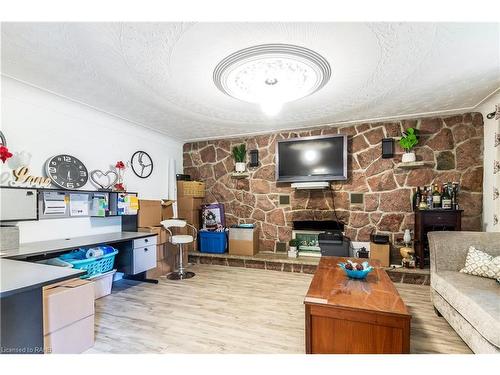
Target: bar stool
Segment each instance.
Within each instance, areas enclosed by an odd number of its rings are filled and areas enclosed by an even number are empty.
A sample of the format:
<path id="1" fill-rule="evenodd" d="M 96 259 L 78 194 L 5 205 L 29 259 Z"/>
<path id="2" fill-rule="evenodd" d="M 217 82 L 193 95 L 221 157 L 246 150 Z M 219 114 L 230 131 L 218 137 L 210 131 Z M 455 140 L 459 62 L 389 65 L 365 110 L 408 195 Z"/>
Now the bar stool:
<path id="1" fill-rule="evenodd" d="M 169 241 L 174 245 L 179 245 L 179 259 L 178 270 L 167 275 L 167 278 L 171 280 L 179 280 L 191 278 L 196 275 L 194 272 L 190 272 L 185 270 L 183 262 L 183 244 L 187 244 L 193 242 L 197 235 L 197 229 L 193 225 L 189 224 L 184 220 L 176 219 L 168 219 L 161 222 L 162 226 L 169 232 L 170 236 Z M 183 228 L 187 226 L 194 230 L 194 237 L 190 235 L 174 235 L 169 228 L 175 227 L 179 228 Z"/>

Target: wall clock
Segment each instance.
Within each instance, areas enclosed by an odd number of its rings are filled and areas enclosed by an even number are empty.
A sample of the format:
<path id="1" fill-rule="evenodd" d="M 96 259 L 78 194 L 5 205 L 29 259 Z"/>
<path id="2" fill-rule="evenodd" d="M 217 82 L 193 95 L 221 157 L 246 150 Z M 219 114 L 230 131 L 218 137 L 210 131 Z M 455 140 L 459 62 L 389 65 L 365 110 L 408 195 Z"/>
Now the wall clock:
<path id="1" fill-rule="evenodd" d="M 142 151 L 137 151 L 132 155 L 131 162 L 132 170 L 137 176 L 141 178 L 145 178 L 149 177 L 152 173 L 153 169 L 153 162 L 150 156 L 146 152 Z"/>
<path id="2" fill-rule="evenodd" d="M 61 154 L 63 155 L 57 155 L 47 160 L 45 167 L 47 176 L 51 178 L 52 182 L 59 187 L 67 189 L 76 189 L 84 186 L 88 180 L 88 172 L 84 164 L 78 159 L 70 155 Z"/>

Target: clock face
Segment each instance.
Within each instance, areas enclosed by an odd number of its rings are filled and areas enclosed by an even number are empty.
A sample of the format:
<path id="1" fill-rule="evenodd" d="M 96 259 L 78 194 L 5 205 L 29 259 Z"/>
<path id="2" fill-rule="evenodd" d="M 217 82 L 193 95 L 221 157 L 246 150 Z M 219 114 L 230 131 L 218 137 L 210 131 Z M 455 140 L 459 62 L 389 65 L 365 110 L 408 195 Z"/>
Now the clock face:
<path id="1" fill-rule="evenodd" d="M 78 159 L 70 155 L 57 155 L 47 160 L 46 165 L 46 173 L 48 177 L 50 177 L 53 183 L 58 186 L 67 189 L 76 189 L 84 186 L 88 180 L 88 172 L 84 164 Z"/>
<path id="2" fill-rule="evenodd" d="M 136 151 L 133 155 L 131 159 L 131 164 L 133 172 L 140 178 L 147 178 L 152 174 L 153 170 L 153 163 L 152 159 L 149 154 L 143 151 Z"/>

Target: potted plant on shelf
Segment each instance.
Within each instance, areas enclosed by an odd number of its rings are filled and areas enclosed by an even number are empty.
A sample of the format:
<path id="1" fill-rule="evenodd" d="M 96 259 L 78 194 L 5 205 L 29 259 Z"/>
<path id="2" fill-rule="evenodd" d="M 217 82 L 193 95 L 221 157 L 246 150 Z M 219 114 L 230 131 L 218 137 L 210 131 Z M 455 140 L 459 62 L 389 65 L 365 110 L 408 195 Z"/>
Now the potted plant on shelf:
<path id="1" fill-rule="evenodd" d="M 405 132 L 404 130 L 403 135 L 399 141 L 400 146 L 404 149 L 404 153 L 402 157 L 402 163 L 408 163 L 415 162 L 416 158 L 415 154 L 412 150 L 418 143 L 418 137 L 415 129 L 410 127 Z"/>
<path id="2" fill-rule="evenodd" d="M 295 258 L 297 257 L 298 253 L 298 249 L 299 241 L 296 239 L 291 239 L 289 242 L 289 244 L 288 257 Z"/>
<path id="3" fill-rule="evenodd" d="M 237 146 L 234 146 L 232 150 L 233 156 L 235 160 L 235 170 L 237 173 L 241 173 L 245 172 L 246 168 L 246 162 L 245 164 L 246 154 L 246 146 L 245 144 L 241 144 Z"/>

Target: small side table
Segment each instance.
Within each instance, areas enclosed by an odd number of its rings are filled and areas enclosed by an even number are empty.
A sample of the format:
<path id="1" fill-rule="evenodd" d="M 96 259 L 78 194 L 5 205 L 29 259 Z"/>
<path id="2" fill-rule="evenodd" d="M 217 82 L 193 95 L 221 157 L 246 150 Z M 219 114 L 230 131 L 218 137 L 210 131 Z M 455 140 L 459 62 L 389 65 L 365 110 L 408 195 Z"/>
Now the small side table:
<path id="1" fill-rule="evenodd" d="M 414 231 L 415 251 L 416 259 L 420 268 L 424 268 L 429 250 L 428 243 L 427 233 L 433 231 L 461 231 L 461 218 L 463 210 L 435 209 L 430 209 L 428 210 L 416 210 L 415 213 L 415 233 Z"/>

